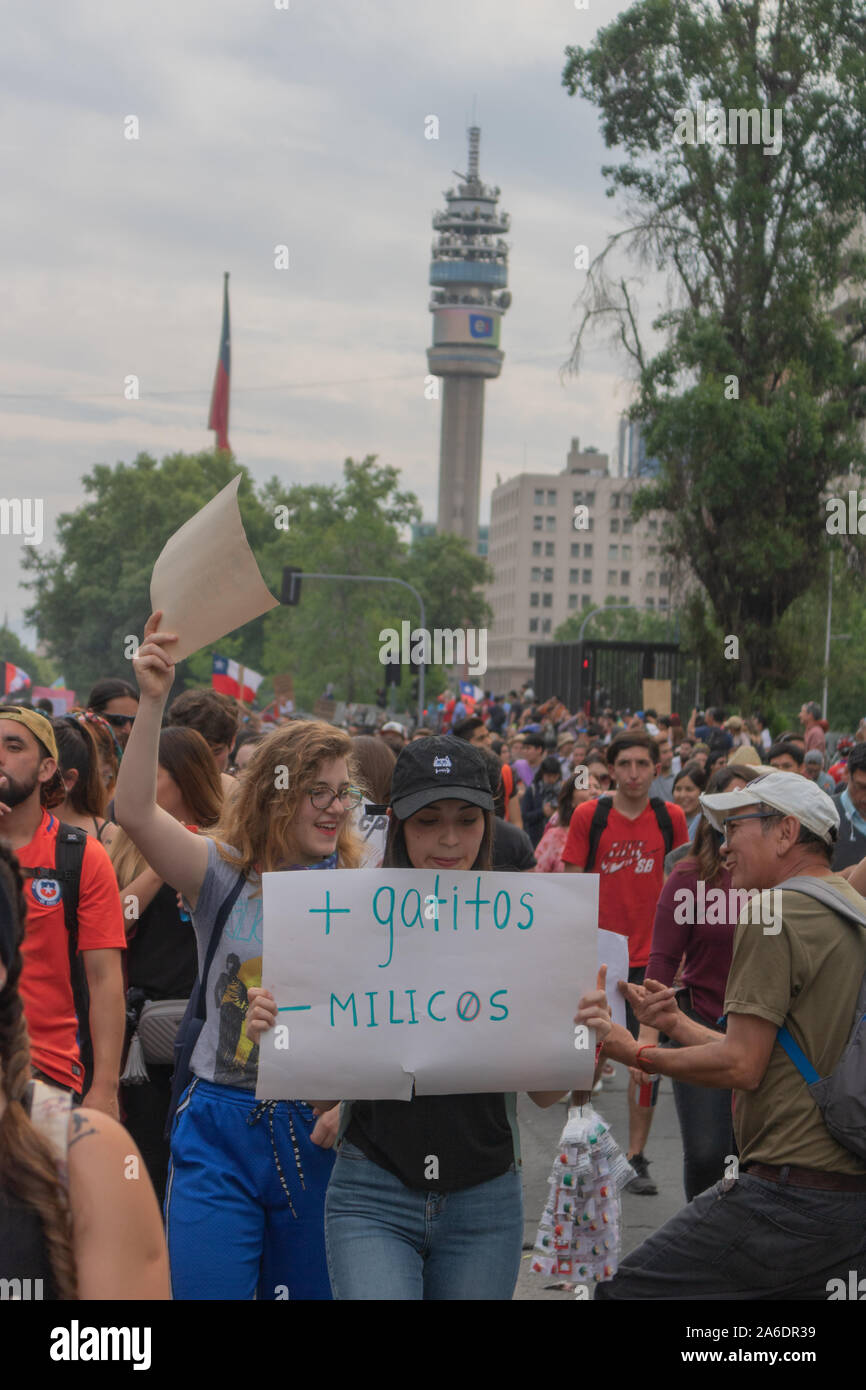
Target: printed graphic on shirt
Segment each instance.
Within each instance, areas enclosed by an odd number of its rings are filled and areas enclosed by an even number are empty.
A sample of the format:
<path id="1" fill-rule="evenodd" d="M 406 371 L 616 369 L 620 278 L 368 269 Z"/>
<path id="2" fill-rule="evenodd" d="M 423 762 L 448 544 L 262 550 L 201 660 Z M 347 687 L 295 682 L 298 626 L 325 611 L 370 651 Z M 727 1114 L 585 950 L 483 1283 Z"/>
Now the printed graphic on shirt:
<path id="1" fill-rule="evenodd" d="M 645 842 L 641 839 L 636 840 L 614 841 L 603 855 L 600 864 L 600 872 L 609 875 L 617 873 L 624 868 L 631 869 L 637 874 L 652 873 L 655 865 L 654 853 L 644 854 Z"/>
<path id="2" fill-rule="evenodd" d="M 31 891 L 33 899 L 38 903 L 44 906 L 55 906 L 61 899 L 61 887 L 57 880 L 50 878 L 31 879 Z"/>
<path id="3" fill-rule="evenodd" d="M 227 1084 L 237 1083 L 248 1067 L 258 1067 L 258 1045 L 252 1043 L 243 1030 L 248 1006 L 248 988 L 261 984 L 262 956 L 254 957 L 242 963 L 236 954 L 230 953 L 226 958 L 224 967 L 215 984 L 214 995 L 219 1018 L 219 1028 L 214 1080 Z"/>

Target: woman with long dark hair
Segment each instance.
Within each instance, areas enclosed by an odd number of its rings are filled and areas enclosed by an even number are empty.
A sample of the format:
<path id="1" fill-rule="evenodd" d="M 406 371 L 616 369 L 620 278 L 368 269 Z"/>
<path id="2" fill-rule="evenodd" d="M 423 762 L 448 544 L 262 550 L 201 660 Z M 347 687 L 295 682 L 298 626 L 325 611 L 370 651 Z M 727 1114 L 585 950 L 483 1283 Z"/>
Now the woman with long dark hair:
<path id="1" fill-rule="evenodd" d="M 164 1299 L 168 1297 L 167 1259 L 157 1202 L 146 1176 L 139 1173 L 141 1158 L 127 1131 L 104 1113 L 88 1108 L 72 1108 L 70 1094 L 31 1079 L 29 1039 L 18 986 L 22 967 L 21 945 L 27 920 L 22 878 L 15 855 L 0 840 L 0 1277 L 5 1282 L 29 1281 L 29 1297 L 51 1299 Z"/>
<path id="2" fill-rule="evenodd" d="M 150 1002 L 175 1001 L 174 1023 L 179 1025 L 196 979 L 198 968 L 195 934 L 188 915 L 180 908 L 177 892 L 149 867 L 139 849 L 124 830 L 115 826 L 107 844 L 123 902 L 128 944 L 127 955 L 128 999 L 139 1030 L 147 1078 L 123 1086 L 125 1123 L 141 1149 L 160 1203 L 164 1201 L 169 1159 L 169 1145 L 164 1133 L 170 1101 L 173 1059 L 165 1025 L 159 1031 L 162 1050 L 148 1056 L 148 1015 L 139 1018 Z M 209 747 L 198 730 L 173 725 L 160 731 L 156 801 L 160 807 L 189 828 L 209 829 L 219 818 L 223 800 L 221 779 Z"/>
<path id="3" fill-rule="evenodd" d="M 523 1234 L 523 1211 L 515 1092 L 412 1096 L 411 1101 L 358 1101 L 344 1103 L 341 1124 L 342 1141 L 325 1202 L 328 1260 L 334 1297 L 341 1300 L 511 1300 L 519 1271 Z M 436 736 L 408 746 L 398 757 L 391 788 L 391 817 L 383 867 L 446 872 L 490 869 L 494 824 L 493 799 L 484 760 L 472 746 L 454 736 Z M 247 1028 L 256 1037 L 276 1021 L 276 1004 L 268 990 L 256 991 Z M 577 1021 L 599 1008 L 602 991 L 582 998 Z M 563 1092 L 530 1093 L 542 1108 L 554 1104 Z"/>
<path id="4" fill-rule="evenodd" d="M 52 719 L 59 758 L 59 768 L 65 788 L 65 800 L 57 809 L 58 818 L 63 823 L 77 826 L 99 839 L 103 838 L 108 792 L 100 771 L 99 748 L 91 724 L 83 717 L 70 714 Z"/>

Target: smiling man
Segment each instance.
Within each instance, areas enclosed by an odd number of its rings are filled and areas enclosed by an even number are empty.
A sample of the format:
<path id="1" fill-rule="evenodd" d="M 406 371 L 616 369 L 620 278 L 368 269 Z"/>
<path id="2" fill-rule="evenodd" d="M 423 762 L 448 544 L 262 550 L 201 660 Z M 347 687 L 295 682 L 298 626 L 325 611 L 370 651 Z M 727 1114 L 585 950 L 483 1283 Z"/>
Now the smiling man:
<path id="1" fill-rule="evenodd" d="M 797 774 L 773 771 L 735 792 L 701 796 L 709 822 L 724 835 L 722 851 L 734 888 L 772 890 L 795 876 L 807 888 L 834 899 L 841 911 L 801 890 L 781 888 L 780 929 L 765 927 L 759 914 L 745 910 L 737 927 L 725 1001 L 727 1029 L 722 1035 L 681 1015 L 671 991 L 648 981 L 645 988 L 624 987 L 640 1020 L 667 1033 L 680 1047 L 638 1049 L 624 1028 L 612 1027 L 603 1050 L 620 1061 L 694 1084 L 734 1089 L 734 1126 L 740 1166 L 698 1197 L 622 1262 L 615 1277 L 595 1291 L 600 1299 L 825 1299 L 831 1279 L 866 1273 L 866 1160 L 832 1137 L 797 1065 L 777 1035 L 782 1027 L 822 1078 L 833 1072 L 847 1046 L 866 963 L 866 901 L 829 866 L 839 821 L 835 806 L 815 784 Z"/>

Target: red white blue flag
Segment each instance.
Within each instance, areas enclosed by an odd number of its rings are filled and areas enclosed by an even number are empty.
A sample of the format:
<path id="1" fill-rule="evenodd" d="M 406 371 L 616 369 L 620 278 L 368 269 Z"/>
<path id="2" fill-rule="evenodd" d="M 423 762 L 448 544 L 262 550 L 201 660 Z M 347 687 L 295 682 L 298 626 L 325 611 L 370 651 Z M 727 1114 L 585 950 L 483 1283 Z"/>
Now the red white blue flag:
<path id="1" fill-rule="evenodd" d="M 24 691 L 31 683 L 31 678 L 23 669 L 10 662 L 0 662 L 0 693 L 6 695 Z"/>
<path id="2" fill-rule="evenodd" d="M 248 704 L 253 702 L 256 692 L 264 677 L 251 669 L 217 654 L 212 655 L 212 688 L 218 692 L 235 697 Z"/>
<path id="3" fill-rule="evenodd" d="M 228 271 L 224 275 L 224 290 L 223 313 L 220 349 L 211 401 L 208 428 L 215 431 L 217 435 L 216 444 L 217 449 L 229 450 L 228 429 L 230 377 L 230 335 L 228 289 Z"/>

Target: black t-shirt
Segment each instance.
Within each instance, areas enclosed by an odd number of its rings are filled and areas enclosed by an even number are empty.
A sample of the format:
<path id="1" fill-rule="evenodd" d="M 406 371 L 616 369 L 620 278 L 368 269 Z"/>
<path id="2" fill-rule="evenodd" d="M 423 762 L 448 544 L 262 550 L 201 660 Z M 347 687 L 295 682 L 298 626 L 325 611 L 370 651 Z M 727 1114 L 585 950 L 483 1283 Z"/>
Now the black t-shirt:
<path id="1" fill-rule="evenodd" d="M 143 990 L 149 999 L 184 999 L 190 996 L 197 977 L 198 964 L 195 934 L 190 920 L 181 920 L 176 890 L 164 883 L 141 915 L 134 933 L 129 939 L 127 953 L 128 984 Z"/>
<path id="2" fill-rule="evenodd" d="M 832 870 L 837 873 L 842 869 L 858 863 L 866 856 L 866 839 L 848 818 L 841 800 L 841 790 L 832 798 L 840 817 L 840 823 L 837 842 L 834 851 L 832 862 Z"/>
<path id="3" fill-rule="evenodd" d="M 492 868 L 497 871 L 526 871 L 534 867 L 536 863 L 532 842 L 526 832 L 521 828 L 496 817 L 494 824 L 494 834 L 492 854 Z"/>
<path id="4" fill-rule="evenodd" d="M 14 1293 L 22 1300 L 56 1300 L 58 1295 L 52 1272 L 43 1229 L 38 1212 L 10 1194 L 0 1192 L 0 1279 L 22 1281 L 20 1290 L 16 1288 Z"/>
<path id="5" fill-rule="evenodd" d="M 358 1101 L 347 1103 L 350 1113 L 343 1137 L 381 1167 L 392 1173 L 408 1188 L 421 1191 L 446 1192 L 465 1189 L 501 1176 L 520 1160 L 515 1094 L 480 1093 L 445 1096 L 413 1096 L 412 1101 Z"/>

